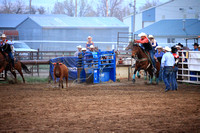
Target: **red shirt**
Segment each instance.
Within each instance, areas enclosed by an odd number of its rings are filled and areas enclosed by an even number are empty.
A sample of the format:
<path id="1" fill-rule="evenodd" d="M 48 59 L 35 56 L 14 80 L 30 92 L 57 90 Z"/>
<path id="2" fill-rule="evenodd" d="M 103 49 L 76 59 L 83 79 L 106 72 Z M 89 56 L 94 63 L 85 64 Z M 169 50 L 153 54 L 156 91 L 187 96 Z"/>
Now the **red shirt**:
<path id="1" fill-rule="evenodd" d="M 173 55 L 176 59 L 180 57 L 175 53 L 173 53 Z"/>
<path id="2" fill-rule="evenodd" d="M 140 44 L 146 43 L 150 42 L 149 41 L 147 37 L 143 38 L 145 39 L 136 40 L 136 43 L 142 43 Z"/>

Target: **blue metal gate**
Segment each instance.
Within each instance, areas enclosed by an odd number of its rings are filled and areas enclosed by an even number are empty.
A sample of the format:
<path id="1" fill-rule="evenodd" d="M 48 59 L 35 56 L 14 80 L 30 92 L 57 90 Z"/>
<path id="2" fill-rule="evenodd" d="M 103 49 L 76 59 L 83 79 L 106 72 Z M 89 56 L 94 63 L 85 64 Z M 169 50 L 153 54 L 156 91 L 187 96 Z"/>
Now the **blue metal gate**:
<path id="1" fill-rule="evenodd" d="M 100 50 L 97 52 L 88 52 L 82 53 L 79 56 L 77 63 L 78 64 L 77 68 L 81 70 L 80 75 L 77 76 L 80 77 L 81 81 L 82 82 L 95 83 L 106 82 L 110 80 L 114 81 L 115 83 L 116 79 L 116 59 L 114 50 L 112 51 L 100 51 Z"/>

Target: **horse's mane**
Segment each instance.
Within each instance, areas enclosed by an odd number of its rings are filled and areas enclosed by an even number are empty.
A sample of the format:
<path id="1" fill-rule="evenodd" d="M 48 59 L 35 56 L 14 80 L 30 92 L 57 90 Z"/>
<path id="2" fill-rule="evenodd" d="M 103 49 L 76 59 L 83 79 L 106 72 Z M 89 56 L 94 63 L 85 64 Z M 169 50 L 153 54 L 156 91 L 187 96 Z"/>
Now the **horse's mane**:
<path id="1" fill-rule="evenodd" d="M 133 47 L 134 46 L 138 47 L 145 53 L 144 49 L 142 47 L 135 43 L 133 43 Z"/>

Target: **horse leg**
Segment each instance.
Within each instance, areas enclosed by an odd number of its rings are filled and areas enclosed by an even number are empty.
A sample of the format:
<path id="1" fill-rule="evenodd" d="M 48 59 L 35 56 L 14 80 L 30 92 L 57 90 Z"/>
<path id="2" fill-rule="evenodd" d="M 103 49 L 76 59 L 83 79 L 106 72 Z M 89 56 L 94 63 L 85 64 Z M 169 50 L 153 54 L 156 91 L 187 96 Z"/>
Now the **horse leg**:
<path id="1" fill-rule="evenodd" d="M 137 70 L 136 68 L 134 71 L 134 73 L 132 78 L 132 82 L 135 83 L 135 77 Z"/>
<path id="2" fill-rule="evenodd" d="M 17 83 L 17 79 L 16 72 L 11 70 L 10 68 L 10 71 L 13 75 L 15 79 L 15 83 Z"/>
<path id="3" fill-rule="evenodd" d="M 153 78 L 153 74 L 151 70 L 149 70 L 149 84 L 152 84 Z"/>
<path id="4" fill-rule="evenodd" d="M 25 80 L 22 72 L 21 69 L 17 69 L 17 70 L 20 74 L 23 80 L 23 83 L 25 83 Z"/>
<path id="5" fill-rule="evenodd" d="M 147 80 L 147 73 L 148 72 L 144 71 L 144 79 Z"/>
<path id="6" fill-rule="evenodd" d="M 1 68 L 0 69 L 0 73 L 6 68 L 3 67 Z"/>
<path id="7" fill-rule="evenodd" d="M 141 77 L 139 71 L 140 73 L 140 68 L 137 72 L 137 77 L 140 78 Z"/>

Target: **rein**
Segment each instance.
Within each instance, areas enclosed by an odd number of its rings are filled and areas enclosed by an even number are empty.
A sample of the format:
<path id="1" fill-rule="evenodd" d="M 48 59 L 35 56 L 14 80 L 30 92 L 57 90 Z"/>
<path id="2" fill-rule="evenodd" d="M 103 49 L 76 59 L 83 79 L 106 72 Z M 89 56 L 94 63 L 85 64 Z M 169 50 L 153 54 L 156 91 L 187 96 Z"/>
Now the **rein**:
<path id="1" fill-rule="evenodd" d="M 140 59 L 136 59 L 136 61 L 140 62 L 147 61 L 149 59 L 147 58 L 142 58 Z"/>

